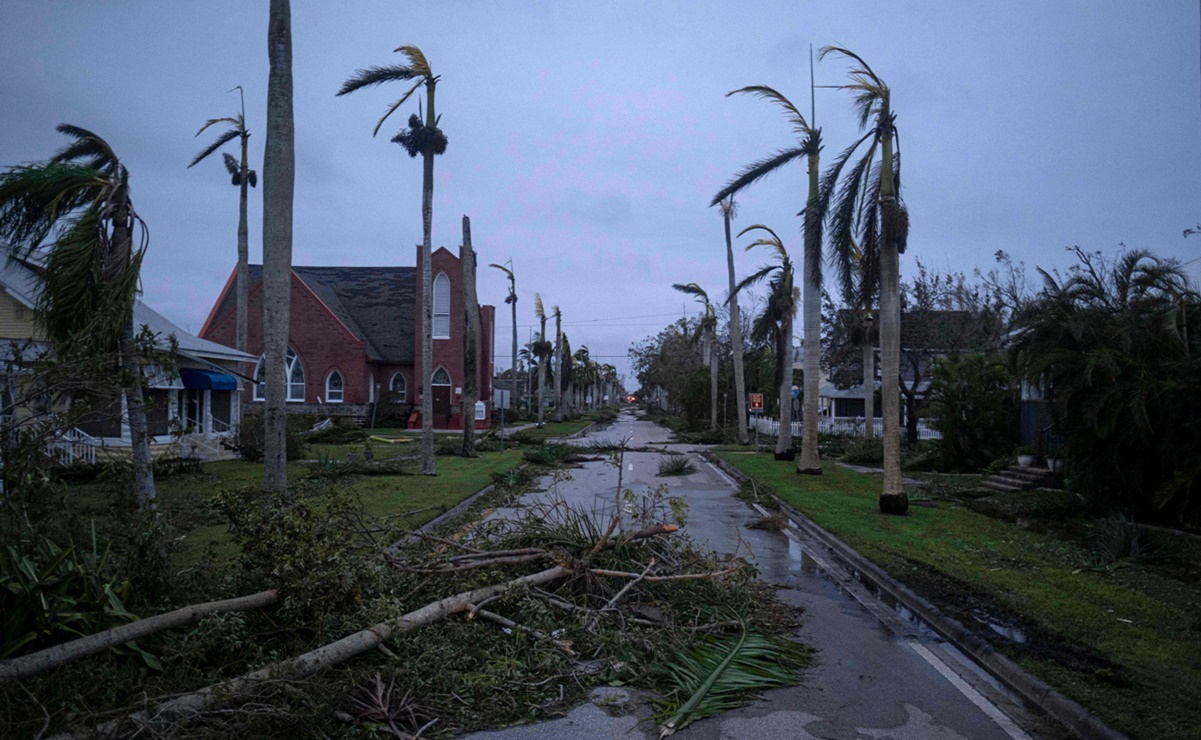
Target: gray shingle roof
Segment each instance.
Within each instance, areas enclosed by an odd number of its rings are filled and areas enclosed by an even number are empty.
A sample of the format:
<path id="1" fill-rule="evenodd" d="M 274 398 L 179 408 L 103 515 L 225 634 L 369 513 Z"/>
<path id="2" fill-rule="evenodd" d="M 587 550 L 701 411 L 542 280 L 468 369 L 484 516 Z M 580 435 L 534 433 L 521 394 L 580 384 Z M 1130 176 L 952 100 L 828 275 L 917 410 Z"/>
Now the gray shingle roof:
<path id="1" fill-rule="evenodd" d="M 368 359 L 379 362 L 412 363 L 415 357 L 416 267 L 351 267 L 293 266 L 293 271 L 352 333 L 366 344 Z M 219 318 L 235 308 L 236 292 L 229 290 L 213 316 Z M 262 265 L 250 265 L 250 282 L 252 287 L 261 281 Z"/>

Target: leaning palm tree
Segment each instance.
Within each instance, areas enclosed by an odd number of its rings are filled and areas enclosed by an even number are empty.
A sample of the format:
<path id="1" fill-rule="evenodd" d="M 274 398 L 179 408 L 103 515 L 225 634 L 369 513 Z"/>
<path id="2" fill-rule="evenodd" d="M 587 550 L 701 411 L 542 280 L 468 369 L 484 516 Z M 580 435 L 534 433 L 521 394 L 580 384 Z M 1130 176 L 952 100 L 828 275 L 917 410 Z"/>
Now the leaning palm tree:
<path id="1" fill-rule="evenodd" d="M 547 359 L 548 352 L 545 347 L 546 325 L 547 318 L 540 295 L 536 293 L 535 298 L 535 313 L 540 322 L 539 336 L 534 348 L 538 361 L 537 427 L 544 427 L 544 414 Z"/>
<path id="2" fill-rule="evenodd" d="M 799 138 L 798 144 L 781 150 L 743 169 L 714 198 L 711 205 L 718 204 L 794 160 L 805 158 L 808 166 L 808 194 L 804 211 L 804 268 L 803 323 L 805 346 L 801 455 L 797 462 L 797 473 L 822 474 L 818 450 L 818 414 L 820 335 L 820 307 L 822 295 L 821 257 L 822 228 L 827 200 L 822 200 L 819 185 L 819 158 L 822 147 L 820 130 L 812 125 L 812 110 L 809 122 L 789 99 L 771 87 L 756 84 L 733 91 L 726 96 L 744 93 L 765 99 L 779 106 Z"/>
<path id="3" fill-rule="evenodd" d="M 247 352 L 249 271 L 248 252 L 248 230 L 247 207 L 248 188 L 257 186 L 257 173 L 248 166 L 248 140 L 250 133 L 245 126 L 244 95 L 241 112 L 235 116 L 210 119 L 196 133 L 197 137 L 213 125 L 228 124 L 228 128 L 214 141 L 197 155 L 187 167 L 191 168 L 234 139 L 240 139 L 240 161 L 228 153 L 223 153 L 224 165 L 231 177 L 233 185 L 239 187 L 240 193 L 236 277 L 236 348 L 240 351 Z M 242 87 L 237 85 L 237 90 L 242 94 Z"/>
<path id="4" fill-rule="evenodd" d="M 407 58 L 408 64 L 372 67 L 359 70 L 344 82 L 336 95 L 341 96 L 367 87 L 394 81 L 416 81 L 401 98 L 390 106 L 374 128 L 373 136 L 377 135 L 384 122 L 423 85 L 426 89 L 425 121 L 415 114 L 410 116 L 407 129 L 401 131 L 390 140 L 401 145 L 413 159 L 419 154 L 423 156 L 423 239 L 421 252 L 422 266 L 422 386 L 425 391 L 422 395 L 422 473 L 429 475 L 436 474 L 433 439 L 433 411 L 431 387 L 433 367 L 432 362 L 432 243 L 433 156 L 444 154 L 448 139 L 438 126 L 439 118 L 435 112 L 435 92 L 439 77 L 433 75 L 424 54 L 416 46 L 402 46 L 395 50 Z"/>
<path id="5" fill-rule="evenodd" d="M 703 307 L 702 315 L 693 337 L 693 342 L 702 341 L 704 360 L 709 366 L 710 374 L 710 429 L 717 429 L 717 404 L 718 372 L 716 331 L 717 327 L 717 313 L 706 292 L 697 283 L 673 284 L 673 289 L 693 296 Z"/>
<path id="6" fill-rule="evenodd" d="M 266 381 L 264 456 L 264 485 L 266 489 L 282 493 L 287 490 L 286 453 L 286 384 L 287 340 L 289 335 L 294 184 L 295 180 L 295 133 L 293 104 L 291 18 L 289 0 L 270 0 L 268 45 L 269 59 L 268 100 L 263 167 L 264 177 L 263 204 L 263 306 L 264 366 Z"/>
<path id="7" fill-rule="evenodd" d="M 779 404 L 780 426 L 775 452 L 778 459 L 784 459 L 792 447 L 791 431 L 792 329 L 800 291 L 794 286 L 794 268 L 785 246 L 775 232 L 763 225 L 755 224 L 741 231 L 739 237 L 753 231 L 764 231 L 767 235 L 746 246 L 747 251 L 759 245 L 771 250 L 779 260 L 778 264 L 765 266 L 736 285 L 735 295 L 770 276 L 769 293 L 763 314 L 752 324 L 752 341 L 773 338 L 776 351 L 775 381 L 779 391 Z"/>
<path id="8" fill-rule="evenodd" d="M 904 514 L 909 506 L 900 473 L 900 410 L 899 393 L 900 335 L 899 255 L 906 248 L 909 225 L 908 213 L 900 195 L 900 162 L 899 139 L 890 102 L 890 89 L 859 56 L 843 48 L 830 46 L 822 48 L 819 59 L 832 54 L 850 60 L 849 82 L 838 87 L 852 92 L 863 136 L 839 155 L 824 178 L 823 189 L 829 196 L 838 180 L 842 183 L 829 211 L 831 244 L 841 264 L 849 263 L 847 256 L 855 247 L 855 235 L 863 254 L 879 254 L 881 364 L 884 449 L 884 478 L 879 507 L 883 513 Z M 843 176 L 842 171 L 852 156 L 865 143 L 868 148 Z"/>
<path id="9" fill-rule="evenodd" d="M 515 276 L 512 269 L 494 263 L 489 266 L 502 271 L 507 277 L 509 281 L 509 292 L 504 301 L 511 306 L 512 332 L 512 349 L 510 383 L 510 395 L 509 404 L 511 408 L 517 408 L 517 384 L 518 354 L 517 319 L 517 303 L 518 299 L 515 289 Z"/>
<path id="10" fill-rule="evenodd" d="M 74 354 L 92 358 L 109 356 L 115 347 L 119 358 L 119 384 L 125 396 L 134 468 L 136 500 L 140 509 L 155 508 L 156 494 L 142 384 L 142 364 L 135 341 L 133 312 L 141 263 L 148 244 L 148 232 L 133 206 L 129 186 L 129 173 L 109 144 L 96 133 L 63 123 L 56 130 L 72 139 L 47 162 L 11 167 L 0 175 L 0 237 L 10 244 L 10 257 L 38 262 L 37 318 L 60 358 Z"/>
<path id="11" fill-rule="evenodd" d="M 729 334 L 733 357 L 734 381 L 736 392 L 738 443 L 744 445 L 749 444 L 742 333 L 740 309 L 738 301 L 734 295 L 736 286 L 736 279 L 731 231 L 731 222 L 737 211 L 737 205 L 732 195 L 727 197 L 718 202 L 723 216 L 724 230 L 727 252 L 729 291 Z"/>

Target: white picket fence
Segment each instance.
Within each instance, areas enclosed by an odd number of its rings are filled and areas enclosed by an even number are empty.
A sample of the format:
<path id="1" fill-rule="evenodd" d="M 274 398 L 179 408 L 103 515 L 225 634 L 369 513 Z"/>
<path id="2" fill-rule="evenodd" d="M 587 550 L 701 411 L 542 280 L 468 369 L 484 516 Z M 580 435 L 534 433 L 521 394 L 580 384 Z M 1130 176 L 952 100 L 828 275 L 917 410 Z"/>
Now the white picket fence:
<path id="1" fill-rule="evenodd" d="M 865 420 L 844 418 L 832 419 L 823 418 L 818 423 L 819 433 L 858 437 L 863 435 Z M 760 416 L 751 416 L 751 428 L 769 436 L 778 436 L 780 425 L 779 420 Z M 918 438 L 922 440 L 931 439 L 941 439 L 941 433 L 929 425 L 925 419 L 920 419 L 918 423 Z M 883 435 L 883 420 L 878 418 L 874 420 L 874 433 L 877 438 Z M 793 421 L 791 425 L 792 435 L 799 437 L 802 433 L 802 421 Z M 902 424 L 901 433 L 906 433 Z"/>

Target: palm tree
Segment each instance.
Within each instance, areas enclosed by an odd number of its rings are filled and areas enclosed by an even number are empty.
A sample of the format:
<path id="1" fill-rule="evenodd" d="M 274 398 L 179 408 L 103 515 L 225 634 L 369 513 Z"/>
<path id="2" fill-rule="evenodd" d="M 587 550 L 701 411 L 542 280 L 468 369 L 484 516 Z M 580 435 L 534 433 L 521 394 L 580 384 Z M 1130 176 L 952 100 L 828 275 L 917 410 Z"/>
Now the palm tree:
<path id="1" fill-rule="evenodd" d="M 464 399 L 462 416 L 463 422 L 463 433 L 461 457 L 475 457 L 474 431 L 475 409 L 478 395 L 477 382 L 478 365 L 476 344 L 479 331 L 480 320 L 476 288 L 476 256 L 472 247 L 469 217 L 464 215 L 462 219 L 463 239 L 462 265 L 463 269 L 464 325 L 463 339 Z"/>
<path id="2" fill-rule="evenodd" d="M 535 313 L 540 321 L 540 329 L 537 341 L 534 346 L 535 355 L 538 359 L 538 367 L 537 426 L 541 429 L 544 425 L 545 386 L 546 382 L 547 359 L 550 351 L 545 340 L 546 332 L 546 322 L 547 318 L 540 295 L 536 293 L 535 298 Z"/>
<path id="3" fill-rule="evenodd" d="M 883 513 L 902 514 L 907 513 L 908 503 L 900 474 L 900 404 L 899 399 L 900 319 L 899 255 L 906 248 L 909 225 L 908 213 L 900 195 L 900 162 L 899 139 L 890 102 L 890 89 L 859 56 L 841 47 L 827 46 L 820 51 L 819 59 L 831 54 L 851 60 L 850 82 L 837 87 L 852 91 L 863 136 L 839 155 L 826 175 L 823 189 L 828 197 L 841 178 L 842 184 L 830 209 L 831 243 L 841 265 L 849 264 L 857 232 L 859 248 L 864 255 L 879 253 L 881 363 L 884 448 L 884 478 L 879 507 Z M 866 142 L 867 148 L 860 159 L 842 177 L 842 171 L 853 154 Z"/>
<path id="4" fill-rule="evenodd" d="M 47 162 L 11 167 L 0 175 L 0 236 L 10 244 L 11 257 L 32 258 L 41 265 L 36 307 L 38 319 L 60 358 L 77 353 L 92 358 L 108 355 L 115 346 L 119 355 L 119 382 L 126 400 L 134 467 L 136 500 L 140 509 L 156 508 L 156 495 L 142 385 L 142 364 L 135 342 L 133 312 L 141 263 L 148 244 L 148 232 L 133 206 L 129 186 L 129 173 L 108 143 L 94 132 L 63 123 L 56 130 L 72 139 Z"/>
<path id="5" fill-rule="evenodd" d="M 591 377 L 594 364 L 590 357 L 590 351 L 586 345 L 582 345 L 575 353 L 574 359 L 577 367 L 576 371 L 577 381 L 576 385 L 579 396 L 579 408 L 583 411 L 587 411 L 587 398 L 586 394 Z"/>
<path id="6" fill-rule="evenodd" d="M 266 382 L 264 457 L 264 485 L 266 489 L 282 493 L 287 490 L 286 455 L 286 379 L 287 339 L 289 334 L 294 182 L 295 178 L 295 136 L 293 106 L 291 25 L 290 0 L 271 0 L 268 38 L 269 68 L 267 120 L 263 167 L 264 173 L 263 253 L 264 363 Z"/>
<path id="7" fill-rule="evenodd" d="M 439 77 L 433 75 L 424 54 L 416 46 L 402 46 L 395 50 L 407 58 L 408 64 L 373 67 L 359 70 L 344 82 L 337 95 L 341 96 L 360 89 L 392 81 L 417 81 L 402 97 L 390 106 L 376 125 L 373 136 L 377 135 L 384 122 L 420 87 L 425 86 L 427 98 L 424 123 L 419 115 L 410 115 L 407 129 L 400 132 L 390 140 L 401 145 L 411 157 L 423 156 L 423 210 L 422 277 L 423 304 L 422 309 L 422 473 L 429 475 L 436 474 L 433 439 L 432 368 L 432 270 L 431 266 L 432 240 L 433 158 L 445 152 L 448 139 L 438 126 L 439 118 L 435 112 L 435 92 Z"/>
<path id="8" fill-rule="evenodd" d="M 698 340 L 703 342 L 703 353 L 710 370 L 710 395 L 711 429 L 717 429 L 717 404 L 718 372 L 716 332 L 717 326 L 717 318 L 716 309 L 709 300 L 707 293 L 696 282 L 687 284 L 673 284 L 673 289 L 694 296 L 703 307 L 702 317 L 698 323 L 693 339 L 694 344 Z"/>
<path id="9" fill-rule="evenodd" d="M 197 137 L 213 125 L 228 124 L 229 128 L 219 135 L 217 139 L 197 155 L 187 167 L 191 168 L 235 138 L 240 140 L 241 154 L 240 162 L 228 153 L 223 153 L 224 163 L 234 186 L 239 187 L 240 193 L 236 279 L 236 348 L 240 351 L 247 352 L 249 271 L 248 262 L 248 230 L 247 207 L 248 188 L 257 186 L 257 175 L 248 165 L 248 139 L 251 133 L 246 129 L 243 95 L 241 112 L 237 116 L 209 119 L 197 133 Z M 242 94 L 242 86 L 236 86 L 237 90 Z"/>
<path id="10" fill-rule="evenodd" d="M 575 377 L 575 370 L 569 337 L 566 333 L 562 333 L 562 346 L 560 354 L 560 367 L 556 370 L 562 373 L 562 388 L 565 399 L 564 403 L 571 415 L 575 413 L 574 391 Z"/>
<path id="11" fill-rule="evenodd" d="M 515 276 L 512 269 L 494 263 L 489 266 L 502 271 L 507 277 L 509 281 L 509 292 L 504 301 L 511 306 L 512 330 L 512 347 L 510 385 L 510 407 L 514 408 L 518 407 L 517 398 L 517 365 L 518 348 L 517 325 L 517 303 L 518 299 L 515 289 Z"/>
<path id="12" fill-rule="evenodd" d="M 554 346 L 552 372 L 554 376 L 554 400 L 556 408 L 556 421 L 563 421 L 562 394 L 561 354 L 563 337 L 561 327 L 561 311 L 558 305 L 552 307 L 552 314 L 555 319 L 556 338 Z"/>
<path id="13" fill-rule="evenodd" d="M 729 287 L 729 332 L 733 358 L 734 378 L 736 393 L 738 443 L 744 445 L 749 443 L 746 400 L 745 377 L 741 320 L 739 303 L 735 296 L 736 280 L 731 232 L 731 222 L 737 211 L 737 205 L 732 195 L 718 202 L 723 216 L 724 230 L 727 252 Z"/>
<path id="14" fill-rule="evenodd" d="M 783 149 L 745 168 L 715 196 L 711 205 L 718 204 L 794 160 L 804 157 L 808 165 L 808 194 L 804 211 L 804 275 L 803 316 L 805 346 L 801 455 L 797 462 L 797 473 L 822 474 L 818 449 L 818 418 L 820 331 L 820 310 L 822 291 L 821 259 L 822 231 L 827 199 L 822 199 L 819 184 L 819 161 L 821 149 L 821 130 L 813 126 L 790 100 L 771 87 L 756 84 L 733 91 L 726 96 L 742 93 L 750 94 L 767 100 L 782 108 L 788 121 L 800 139 L 796 146 Z"/>
<path id="15" fill-rule="evenodd" d="M 753 231 L 763 231 L 769 234 L 747 245 L 746 251 L 760 245 L 769 248 L 779 260 L 778 264 L 765 266 L 739 283 L 734 295 L 770 276 L 769 293 L 763 314 L 757 318 L 752 326 L 752 340 L 758 342 L 772 337 L 776 350 L 775 381 L 779 391 L 780 428 L 775 451 L 778 459 L 784 459 L 791 447 L 792 329 L 800 291 L 794 286 L 794 268 L 787 251 L 778 235 L 765 225 L 755 224 L 741 231 L 739 237 Z"/>

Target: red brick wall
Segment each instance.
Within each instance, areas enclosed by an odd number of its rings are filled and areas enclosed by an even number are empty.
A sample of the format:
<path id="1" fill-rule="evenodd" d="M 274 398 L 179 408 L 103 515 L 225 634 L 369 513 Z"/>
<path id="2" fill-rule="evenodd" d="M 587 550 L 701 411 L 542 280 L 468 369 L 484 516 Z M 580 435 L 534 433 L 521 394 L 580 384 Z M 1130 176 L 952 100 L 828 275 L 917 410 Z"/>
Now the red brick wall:
<path id="1" fill-rule="evenodd" d="M 305 379 L 305 403 L 316 403 L 319 396 L 326 400 L 326 378 L 331 370 L 337 369 L 343 376 L 343 402 L 349 404 L 366 404 L 369 399 L 369 372 L 365 346 L 316 296 L 297 276 L 292 275 L 289 338 L 289 347 L 299 356 Z M 262 315 L 262 282 L 252 286 L 249 294 L 248 341 L 247 352 L 260 356 L 263 350 Z M 232 347 L 236 344 L 236 311 L 231 311 L 214 321 L 202 331 L 201 337 Z M 252 383 L 246 382 L 243 399 L 249 401 L 254 398 Z M 387 383 L 388 378 L 382 378 L 376 370 L 376 383 Z M 254 367 L 244 369 L 245 375 L 253 375 Z M 235 289 L 231 280 L 228 290 Z"/>
<path id="2" fill-rule="evenodd" d="M 452 387 L 452 405 L 461 407 L 463 402 L 462 392 L 464 375 L 462 354 L 464 314 L 462 258 L 443 247 L 433 251 L 431 281 L 436 280 L 440 272 L 444 272 L 450 282 L 450 339 L 433 339 L 433 372 L 441 365 L 450 374 Z M 476 428 L 487 428 L 491 423 L 492 315 L 495 309 L 490 306 L 481 306 L 481 330 L 477 336 L 477 398 L 487 403 L 486 419 L 476 422 Z M 415 346 L 415 382 L 410 387 L 414 404 L 420 401 L 415 392 L 420 385 L 420 369 L 422 365 L 423 287 L 421 275 L 423 266 L 420 246 L 417 250 L 417 298 Z M 472 416 L 475 410 L 467 410 Z"/>

